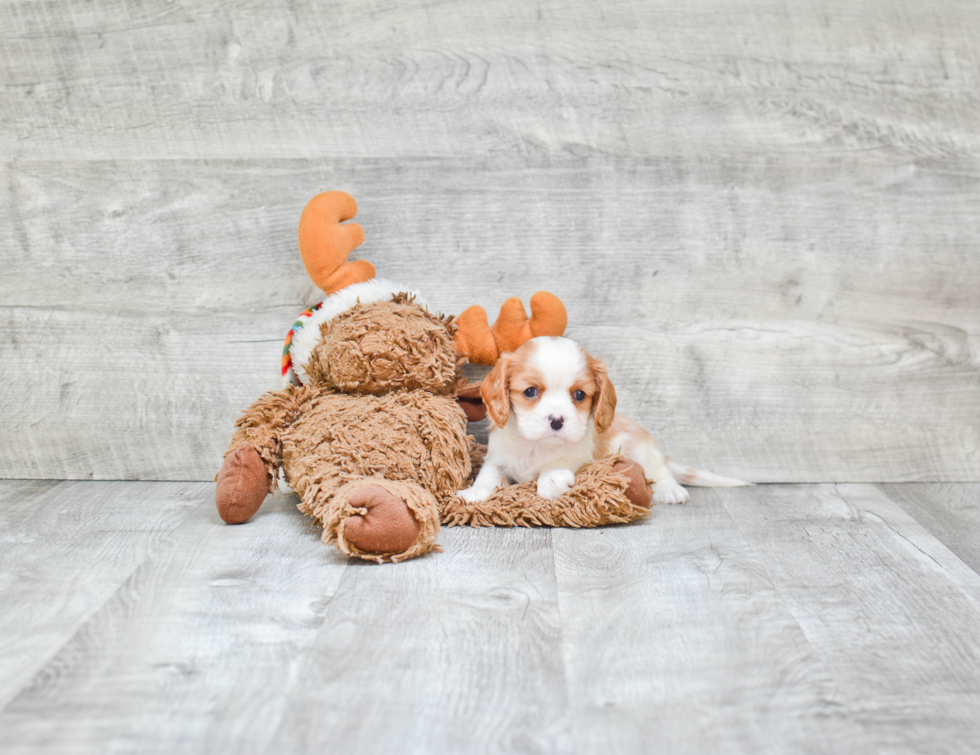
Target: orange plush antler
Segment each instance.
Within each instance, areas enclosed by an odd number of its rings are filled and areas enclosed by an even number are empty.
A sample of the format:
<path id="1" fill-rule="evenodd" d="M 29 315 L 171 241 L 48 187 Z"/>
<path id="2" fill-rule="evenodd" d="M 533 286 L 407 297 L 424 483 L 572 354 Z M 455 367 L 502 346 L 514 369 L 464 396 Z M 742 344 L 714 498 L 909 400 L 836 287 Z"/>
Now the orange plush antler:
<path id="1" fill-rule="evenodd" d="M 521 345 L 532 338 L 540 336 L 562 336 L 567 324 L 567 313 L 563 304 L 554 294 L 540 290 L 531 297 L 530 304 L 532 315 L 529 320 L 519 298 L 513 297 L 504 302 L 492 331 L 500 352 L 514 351 Z"/>
<path id="2" fill-rule="evenodd" d="M 299 224 L 298 240 L 302 259 L 310 277 L 316 285 L 329 295 L 345 287 L 371 279 L 376 275 L 374 266 L 365 260 L 346 262 L 348 255 L 364 241 L 363 228 L 358 223 L 339 224 L 354 217 L 357 212 L 356 201 L 348 194 L 341 191 L 330 191 L 319 194 L 309 201 L 302 213 Z"/>
<path id="3" fill-rule="evenodd" d="M 516 350 L 520 345 L 537 336 L 562 336 L 567 324 L 567 312 L 561 301 L 549 292 L 539 291 L 532 296 L 530 304 L 532 314 L 529 320 L 520 298 L 514 297 L 504 302 L 495 324 L 490 328 L 485 310 L 479 306 L 470 306 L 454 320 L 458 328 L 455 339 L 456 351 L 474 364 L 493 365 L 502 353 Z"/>

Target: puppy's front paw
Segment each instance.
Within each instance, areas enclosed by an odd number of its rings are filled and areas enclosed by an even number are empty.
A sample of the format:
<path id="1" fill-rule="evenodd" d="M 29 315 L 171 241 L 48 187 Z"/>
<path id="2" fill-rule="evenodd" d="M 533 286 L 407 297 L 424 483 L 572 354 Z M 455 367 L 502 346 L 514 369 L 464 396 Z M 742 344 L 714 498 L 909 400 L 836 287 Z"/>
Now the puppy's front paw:
<path id="1" fill-rule="evenodd" d="M 689 499 L 689 494 L 687 490 L 672 479 L 668 479 L 655 484 L 653 490 L 653 501 L 656 503 L 679 504 L 686 503 Z"/>
<path id="2" fill-rule="evenodd" d="M 475 485 L 467 489 L 461 490 L 456 495 L 465 501 L 471 503 L 481 502 L 488 498 L 493 491 L 492 489 L 488 489 L 484 486 Z"/>
<path id="3" fill-rule="evenodd" d="M 555 469 L 544 473 L 538 478 L 537 487 L 537 494 L 542 497 L 550 501 L 554 500 L 564 494 L 573 486 L 575 477 L 574 472 L 567 469 Z"/>

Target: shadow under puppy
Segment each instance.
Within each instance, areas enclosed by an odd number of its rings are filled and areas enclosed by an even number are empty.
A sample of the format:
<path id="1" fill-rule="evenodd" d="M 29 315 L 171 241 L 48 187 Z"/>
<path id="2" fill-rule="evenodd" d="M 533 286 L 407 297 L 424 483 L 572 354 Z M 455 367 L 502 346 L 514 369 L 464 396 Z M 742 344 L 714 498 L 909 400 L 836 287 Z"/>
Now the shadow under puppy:
<path id="1" fill-rule="evenodd" d="M 574 483 L 576 470 L 590 462 L 618 455 L 638 461 L 654 484 L 653 501 L 657 503 L 685 503 L 690 495 L 680 484 L 709 487 L 737 487 L 750 483 L 683 466 L 665 458 L 651 435 L 639 425 L 616 411 L 616 394 L 605 365 L 569 338 L 540 337 L 529 340 L 515 351 L 502 355 L 480 389 L 492 424 L 485 461 L 472 486 L 458 493 L 466 502 L 486 500 L 501 484 L 537 481 L 537 495 L 552 501 L 567 492 Z"/>

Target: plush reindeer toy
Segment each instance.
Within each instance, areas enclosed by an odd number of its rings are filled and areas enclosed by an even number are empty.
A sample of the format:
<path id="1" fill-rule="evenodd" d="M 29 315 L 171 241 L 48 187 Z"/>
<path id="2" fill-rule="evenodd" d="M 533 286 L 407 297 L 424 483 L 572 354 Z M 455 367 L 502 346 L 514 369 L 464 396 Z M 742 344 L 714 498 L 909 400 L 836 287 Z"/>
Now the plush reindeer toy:
<path id="1" fill-rule="evenodd" d="M 327 192 L 312 199 L 301 215 L 298 241 L 307 272 L 328 297 L 304 314 L 289 333 L 283 363 L 285 388 L 262 395 L 239 419 L 217 478 L 216 501 L 220 517 L 232 524 L 248 521 L 275 486 L 280 471 L 301 500 L 298 508 L 323 526 L 323 540 L 346 554 L 380 562 L 404 560 L 435 549 L 440 522 L 482 524 L 550 523 L 532 515 L 523 518 L 510 511 L 500 523 L 486 509 L 493 501 L 483 502 L 481 511 L 470 511 L 455 494 L 472 480 L 472 459 L 481 456 L 466 433 L 466 421 L 481 416 L 478 386 L 467 386 L 459 368 L 468 361 L 492 365 L 501 351 L 509 351 L 538 335 L 562 335 L 566 322 L 565 308 L 555 296 L 541 291 L 532 298 L 530 320 L 518 298 L 507 301 L 492 329 L 482 308 L 472 306 L 457 319 L 433 313 L 418 293 L 376 277 L 374 267 L 365 260 L 347 262 L 347 255 L 364 240 L 363 229 L 356 223 L 344 223 L 358 212 L 353 198 L 342 192 Z M 625 490 L 633 480 L 621 476 L 614 482 Z M 636 517 L 647 511 L 640 505 Z"/>

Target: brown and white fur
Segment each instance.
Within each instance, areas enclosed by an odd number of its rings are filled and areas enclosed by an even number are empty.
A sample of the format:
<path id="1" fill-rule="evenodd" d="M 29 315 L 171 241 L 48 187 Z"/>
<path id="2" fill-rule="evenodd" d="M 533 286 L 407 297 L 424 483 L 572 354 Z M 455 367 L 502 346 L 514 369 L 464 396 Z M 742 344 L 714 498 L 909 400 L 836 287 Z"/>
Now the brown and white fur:
<path id="1" fill-rule="evenodd" d="M 711 487 L 731 487 L 751 484 L 677 464 L 664 458 L 652 436 L 638 424 L 615 412 L 616 394 L 604 364 L 591 356 L 574 341 L 558 337 L 534 337 L 514 352 L 503 354 L 480 389 L 492 424 L 485 461 L 473 485 L 458 494 L 469 503 L 486 499 L 500 484 L 537 481 L 537 494 L 552 501 L 573 487 L 575 472 L 586 463 L 613 456 L 626 456 L 641 464 L 647 477 L 654 481 L 653 500 L 658 503 L 685 503 L 690 495 L 680 484 Z"/>

